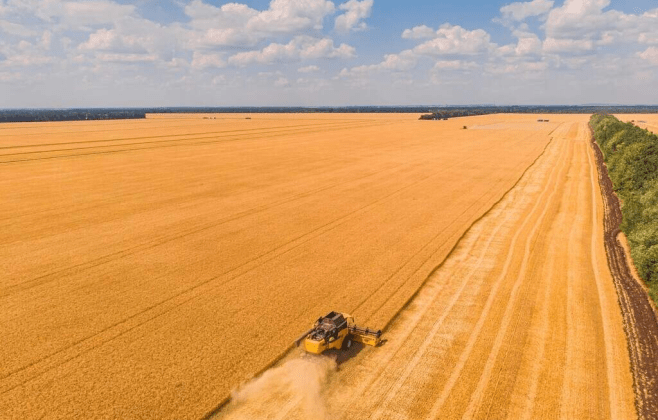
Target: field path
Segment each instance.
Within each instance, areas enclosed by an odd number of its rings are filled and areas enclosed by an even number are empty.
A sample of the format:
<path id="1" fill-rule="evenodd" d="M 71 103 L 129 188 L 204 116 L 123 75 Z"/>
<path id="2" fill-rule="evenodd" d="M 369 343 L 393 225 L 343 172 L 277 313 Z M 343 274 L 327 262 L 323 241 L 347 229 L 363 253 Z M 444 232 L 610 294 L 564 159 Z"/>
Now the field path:
<path id="1" fill-rule="evenodd" d="M 360 322 L 383 328 L 416 292 L 474 222 L 490 210 L 546 149 L 554 132 L 569 130 L 573 116 L 555 116 L 550 123 L 539 123 L 529 115 L 492 115 L 441 121 L 418 121 L 418 115 L 254 115 L 248 120 L 245 115 L 157 116 L 143 120 L 0 124 L 0 273 L 0 418 L 54 418 L 197 419 L 213 411 L 231 390 L 286 354 L 292 342 L 318 315 L 335 309 L 352 313 Z M 436 300 L 409 331 L 408 341 L 424 345 L 418 356 L 403 345 L 399 354 L 415 361 L 404 380 L 382 387 L 399 357 L 396 352 L 363 392 L 378 394 L 386 415 L 413 381 L 422 381 L 425 366 L 439 346 L 453 344 L 455 361 L 445 380 L 461 365 L 461 372 L 450 388 L 434 390 L 449 396 L 440 411 L 449 409 L 455 393 L 463 393 L 461 375 L 472 375 L 470 358 L 480 358 L 487 375 L 478 389 L 477 404 L 454 408 L 466 412 L 490 401 L 489 383 L 498 379 L 499 361 L 508 363 L 508 338 L 523 339 L 526 327 L 518 324 L 518 314 L 535 294 L 524 275 L 540 263 L 530 251 L 537 245 L 530 232 L 543 234 L 557 204 L 545 211 L 540 205 L 516 241 L 505 278 L 481 277 L 488 271 L 466 266 L 475 280 L 456 274 L 436 287 Z M 512 219 L 488 245 L 498 253 L 516 222 Z M 555 153 L 565 162 L 574 158 L 562 142 Z M 481 267 L 497 266 L 492 253 L 481 256 Z M 383 350 L 399 347 L 393 332 Z M 483 351 L 483 340 L 490 341 L 496 353 Z M 322 377 L 326 362 L 309 371 Z M 572 300 L 577 312 L 580 289 L 575 288 Z M 476 323 L 482 327 L 475 336 L 465 335 Z M 353 401 L 345 409 L 358 410 L 360 405 Z M 502 322 L 501 336 L 492 322 Z M 510 295 L 510 307 L 499 303 Z M 496 300 L 486 304 L 489 291 Z"/>
<path id="2" fill-rule="evenodd" d="M 386 342 L 378 348 L 357 348 L 346 354 L 312 357 L 295 352 L 271 371 L 266 387 L 262 377 L 237 390 L 234 400 L 216 417 L 224 419 L 309 419 L 420 419 L 503 418 L 626 419 L 637 418 L 627 344 L 615 287 L 607 264 L 603 238 L 603 206 L 593 152 L 590 147 L 586 116 L 573 116 L 555 130 L 547 150 L 517 184 L 493 209 L 471 227 L 441 266 L 434 271 L 411 302 L 396 317 L 385 334 Z M 338 356 L 338 369 L 328 362 L 314 379 L 323 386 L 299 392 L 296 365 L 300 361 L 311 366 Z"/>

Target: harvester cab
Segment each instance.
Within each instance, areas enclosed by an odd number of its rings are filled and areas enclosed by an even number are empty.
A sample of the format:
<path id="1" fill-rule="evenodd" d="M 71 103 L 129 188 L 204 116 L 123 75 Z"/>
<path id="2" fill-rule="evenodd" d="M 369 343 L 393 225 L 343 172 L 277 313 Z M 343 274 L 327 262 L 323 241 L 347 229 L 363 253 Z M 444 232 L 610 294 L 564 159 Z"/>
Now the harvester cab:
<path id="1" fill-rule="evenodd" d="M 295 342 L 298 347 L 303 342 L 305 351 L 310 353 L 319 354 L 329 349 L 336 349 L 349 348 L 353 342 L 360 342 L 367 345 L 376 346 L 381 342 L 381 330 L 373 330 L 356 326 L 353 318 L 349 315 L 333 311 L 325 316 L 319 318 L 315 323 L 312 328 L 300 336 Z"/>

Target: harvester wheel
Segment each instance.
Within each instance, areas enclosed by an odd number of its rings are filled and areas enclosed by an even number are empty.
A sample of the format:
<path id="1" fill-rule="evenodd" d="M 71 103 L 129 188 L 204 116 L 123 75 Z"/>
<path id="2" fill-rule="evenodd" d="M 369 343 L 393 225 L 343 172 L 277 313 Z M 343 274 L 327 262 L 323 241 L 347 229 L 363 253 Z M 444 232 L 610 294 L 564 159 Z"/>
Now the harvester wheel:
<path id="1" fill-rule="evenodd" d="M 346 348 L 348 349 L 350 348 L 352 344 L 352 340 L 350 339 L 348 339 L 346 344 Z"/>

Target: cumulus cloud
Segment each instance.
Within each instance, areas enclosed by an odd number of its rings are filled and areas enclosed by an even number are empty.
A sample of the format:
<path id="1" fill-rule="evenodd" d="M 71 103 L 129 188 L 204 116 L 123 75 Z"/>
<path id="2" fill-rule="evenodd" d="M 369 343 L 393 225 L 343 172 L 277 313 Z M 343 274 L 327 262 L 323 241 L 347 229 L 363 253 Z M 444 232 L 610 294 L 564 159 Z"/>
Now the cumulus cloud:
<path id="1" fill-rule="evenodd" d="M 658 65 L 658 48 L 654 47 L 650 47 L 638 54 L 639 57 L 655 65 Z"/>
<path id="2" fill-rule="evenodd" d="M 280 77 L 274 82 L 274 86 L 279 87 L 285 87 L 290 86 L 290 83 L 288 79 L 284 77 Z"/>
<path id="3" fill-rule="evenodd" d="M 84 51 L 105 51 L 142 53 L 147 51 L 146 50 L 139 41 L 138 37 L 132 36 L 125 36 L 120 34 L 117 29 L 99 29 L 99 30 L 91 34 L 87 40 L 79 45 L 77 49 Z"/>
<path id="4" fill-rule="evenodd" d="M 7 81 L 36 86 L 38 81 L 75 79 L 93 87 L 94 80 L 113 81 L 120 87 L 129 75 L 132 83 L 140 77 L 150 79 L 153 85 L 179 89 L 189 98 L 190 89 L 199 89 L 200 95 L 215 88 L 235 89 L 229 97 L 245 97 L 239 89 L 250 89 L 253 72 L 242 72 L 241 67 L 269 65 L 270 75 L 258 87 L 276 90 L 286 88 L 287 95 L 306 89 L 325 89 L 324 99 L 334 93 L 336 102 L 350 96 L 362 100 L 357 88 L 370 84 L 395 90 L 395 86 L 413 82 L 409 90 L 434 81 L 467 85 L 473 76 L 467 74 L 475 70 L 486 73 L 494 80 L 511 80 L 510 75 L 521 85 L 523 80 L 568 75 L 576 81 L 579 76 L 594 86 L 591 75 L 613 75 L 629 83 L 652 74 L 658 64 L 658 9 L 631 13 L 616 10 L 610 0 L 522 0 L 502 6 L 497 20 L 515 40 L 500 46 L 486 30 L 452 25 L 411 25 L 400 34 L 406 45 L 398 50 L 388 50 L 371 61 L 356 61 L 320 86 L 310 74 L 330 71 L 314 61 L 326 59 L 351 59 L 358 56 L 350 40 L 339 44 L 330 36 L 336 32 L 346 37 L 364 28 L 372 13 L 373 0 L 272 0 L 265 7 L 257 8 L 238 2 L 210 2 L 206 0 L 175 1 L 186 16 L 173 22 L 161 23 L 141 16 L 135 2 L 112 0 L 0 0 L 0 75 L 1 89 L 13 88 Z"/>
<path id="5" fill-rule="evenodd" d="M 521 21 L 526 19 L 529 17 L 539 16 L 547 14 L 553 8 L 554 1 L 550 0 L 534 0 L 529 2 L 518 2 L 509 4 L 502 7 L 500 11 L 504 19 L 515 21 Z"/>
<path id="6" fill-rule="evenodd" d="M 143 63 L 154 62 L 159 58 L 155 55 L 143 54 L 119 53 L 100 53 L 96 54 L 96 58 L 101 61 L 105 62 L 128 63 Z"/>
<path id="7" fill-rule="evenodd" d="M 384 71 L 395 72 L 405 72 L 411 70 L 416 67 L 418 59 L 417 55 L 411 50 L 406 50 L 396 54 L 385 54 L 383 61 L 377 64 L 356 66 L 351 68 L 352 69 L 343 68 L 339 74 L 339 77 L 348 78 L 362 78 L 372 74 Z"/>
<path id="8" fill-rule="evenodd" d="M 611 29 L 618 25 L 617 19 L 625 17 L 623 13 L 614 10 L 608 13 L 603 13 L 603 9 L 609 5 L 610 0 L 566 0 L 563 6 L 551 10 L 547 18 L 545 26 L 546 34 L 552 37 L 573 38 L 588 35 L 592 35 L 596 32 Z"/>
<path id="9" fill-rule="evenodd" d="M 478 67 L 477 63 L 472 61 L 454 60 L 438 60 L 434 65 L 433 70 L 463 70 L 474 69 Z"/>
<path id="10" fill-rule="evenodd" d="M 195 0 L 185 6 L 184 11 L 187 16 L 191 19 L 190 24 L 193 28 L 201 30 L 207 30 L 215 28 L 237 28 L 244 27 L 250 19 L 258 15 L 258 11 L 244 4 L 234 3 L 228 3 L 218 7 L 205 3 L 200 0 Z"/>
<path id="11" fill-rule="evenodd" d="M 15 67 L 30 67 L 35 68 L 50 64 L 54 62 L 54 58 L 46 53 L 45 49 L 41 42 L 34 44 L 26 40 L 22 40 L 14 46 L 0 51 L 0 53 L 4 59 L 0 61 L 1 65 L 6 68 Z"/>
<path id="12" fill-rule="evenodd" d="M 397 71 L 405 71 L 413 69 L 417 63 L 417 56 L 410 50 L 405 50 L 398 54 L 386 54 L 383 61 L 378 65 L 383 69 Z"/>
<path id="13" fill-rule="evenodd" d="M 351 0 L 340 5 L 338 9 L 346 11 L 335 19 L 335 28 L 337 31 L 345 33 L 351 30 L 363 30 L 367 28 L 366 23 L 361 21 L 370 16 L 373 5 L 373 0 L 364 0 L 360 1 L 356 0 Z"/>
<path id="14" fill-rule="evenodd" d="M 40 66 L 52 63 L 54 60 L 53 58 L 48 56 L 32 53 L 25 53 L 21 54 L 17 54 L 6 58 L 3 64 L 7 67 L 29 67 Z"/>
<path id="15" fill-rule="evenodd" d="M 328 58 L 351 58 L 355 56 L 355 48 L 344 43 L 337 47 L 334 44 L 333 40 L 327 38 L 319 39 L 307 36 L 297 36 L 287 44 L 272 43 L 261 50 L 251 51 L 235 54 L 228 59 L 229 63 L 236 66 L 244 66 L 256 63 L 259 64 L 271 64 L 277 62 L 287 62 L 311 59 Z"/>
<path id="16" fill-rule="evenodd" d="M 391 72 L 398 74 L 411 71 L 416 68 L 420 59 L 424 57 L 467 56 L 476 56 L 490 51 L 494 51 L 497 46 L 491 42 L 489 33 L 481 29 L 470 31 L 459 26 L 444 24 L 436 31 L 424 25 L 405 30 L 401 36 L 406 39 L 423 41 L 411 49 L 404 50 L 399 53 L 385 54 L 382 61 L 376 64 L 355 66 L 349 69 L 345 68 L 339 73 L 339 77 L 356 79 L 365 78 L 373 74 L 383 72 Z M 451 68 L 464 70 L 473 68 L 475 62 L 458 60 L 437 60 L 435 64 L 434 70 Z"/>
<path id="17" fill-rule="evenodd" d="M 569 53 L 589 51 L 593 49 L 594 45 L 593 41 L 586 39 L 568 39 L 546 38 L 543 43 L 543 51 L 550 53 Z"/>
<path id="18" fill-rule="evenodd" d="M 469 31 L 457 25 L 443 24 L 436 32 L 436 37 L 425 42 L 415 47 L 413 51 L 418 54 L 427 55 L 444 55 L 448 54 L 459 55 L 466 55 L 477 54 L 485 51 L 494 46 L 491 42 L 490 36 L 486 31 L 479 29 Z"/>
<path id="19" fill-rule="evenodd" d="M 196 69 L 201 70 L 209 68 L 222 68 L 226 67 L 226 63 L 223 58 L 223 55 L 219 53 L 208 53 L 206 54 L 195 51 L 193 54 L 193 58 L 191 64 L 192 68 Z"/>
<path id="20" fill-rule="evenodd" d="M 52 32 L 48 30 L 45 30 L 42 34 L 41 39 L 39 43 L 39 45 L 42 49 L 47 50 L 51 48 L 52 42 Z"/>
<path id="21" fill-rule="evenodd" d="M 198 32 L 191 34 L 191 44 L 198 46 L 253 46 L 273 35 L 282 34 L 294 34 L 302 31 L 322 29 L 324 18 L 336 11 L 333 2 L 326 0 L 273 0 L 267 10 L 259 11 L 242 4 L 234 3 L 229 3 L 219 7 L 207 4 L 200 0 L 194 0 L 184 8 L 185 12 L 191 20 L 189 25 Z"/>
<path id="22" fill-rule="evenodd" d="M 402 34 L 402 39 L 424 39 L 437 37 L 435 31 L 431 28 L 425 25 L 421 25 L 410 29 L 405 29 Z"/>
<path id="23" fill-rule="evenodd" d="M 298 70 L 297 71 L 301 73 L 308 73 L 317 72 L 321 69 L 316 65 L 311 65 L 307 66 L 298 68 Z"/>
<path id="24" fill-rule="evenodd" d="M 518 38 L 517 44 L 514 49 L 514 53 L 518 56 L 524 56 L 534 54 L 540 54 L 542 50 L 542 42 L 536 34 L 525 30 L 515 30 L 512 34 Z"/>
<path id="25" fill-rule="evenodd" d="M 381 70 L 381 67 L 377 65 L 359 65 L 361 66 L 356 66 L 349 69 L 344 67 L 340 72 L 338 76 L 341 78 L 361 78 L 366 77 L 375 72 Z"/>
<path id="26" fill-rule="evenodd" d="M 23 0 L 21 1 L 10 1 L 4 8 L 4 13 L 16 16 L 25 16 L 39 19 L 44 22 L 51 24 L 53 28 L 60 30 L 87 30 L 91 27 L 97 27 L 101 25 L 110 25 L 123 18 L 130 16 L 135 16 L 136 9 L 135 5 L 122 5 L 110 0 L 67 1 L 55 0 L 43 0 L 37 1 Z"/>
<path id="27" fill-rule="evenodd" d="M 519 76 L 522 76 L 526 78 L 532 78 L 537 76 L 549 68 L 549 63 L 546 61 L 522 61 L 515 63 L 487 63 L 485 66 L 485 70 L 492 75 L 513 75 L 520 81 Z"/>
<path id="28" fill-rule="evenodd" d="M 267 33 L 287 33 L 307 29 L 322 29 L 324 17 L 335 12 L 335 7 L 332 1 L 325 0 L 272 0 L 269 9 L 259 13 L 248 21 L 246 29 Z"/>
<path id="29" fill-rule="evenodd" d="M 74 28 L 78 28 L 86 26 L 99 25 L 116 22 L 118 20 L 125 17 L 134 15 L 135 11 L 135 6 L 131 5 L 121 5 L 112 1 L 104 0 L 94 0 L 82 2 L 63 2 L 61 9 L 55 7 L 44 9 L 50 11 L 58 11 L 51 16 L 56 16 L 60 18 L 62 23 L 66 24 Z M 51 3 L 47 1 L 43 3 Z"/>
<path id="30" fill-rule="evenodd" d="M 5 20 L 0 19 L 0 31 L 8 35 L 23 37 L 27 37 L 34 36 L 36 32 L 23 25 L 12 22 Z"/>

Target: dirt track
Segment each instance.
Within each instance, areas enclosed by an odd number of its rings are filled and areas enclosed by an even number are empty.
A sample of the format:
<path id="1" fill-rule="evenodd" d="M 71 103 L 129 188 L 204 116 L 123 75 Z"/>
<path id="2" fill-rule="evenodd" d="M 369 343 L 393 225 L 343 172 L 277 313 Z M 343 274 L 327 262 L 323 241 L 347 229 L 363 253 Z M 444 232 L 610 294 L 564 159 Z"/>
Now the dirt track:
<path id="1" fill-rule="evenodd" d="M 375 327 L 384 326 L 450 251 L 467 228 L 507 192 L 546 146 L 554 129 L 571 117 L 553 117 L 550 124 L 537 124 L 533 116 L 499 115 L 435 122 L 417 121 L 417 115 L 337 115 L 229 116 L 208 120 L 187 117 L 123 121 L 0 125 L 1 246 L 0 251 L 0 418 L 198 418 L 211 411 L 238 384 L 276 359 L 318 314 L 334 309 L 351 312 L 361 321 Z M 495 284 L 478 268 L 471 278 L 454 277 L 439 289 L 439 303 L 430 312 L 440 311 L 458 295 L 435 337 L 454 337 L 437 343 L 460 348 L 474 324 L 480 326 L 468 353 L 460 353 L 484 364 L 464 363 L 460 372 L 474 378 L 472 368 L 482 368 L 494 379 L 500 367 L 480 340 L 491 340 L 499 354 L 507 354 L 507 340 L 523 340 L 528 329 L 514 327 L 535 292 L 522 275 L 516 288 L 506 278 Z M 598 352 L 606 335 L 599 330 L 598 312 L 578 303 L 592 291 L 576 282 L 570 289 L 574 292 L 568 308 L 582 323 L 570 329 L 568 350 L 583 343 L 590 347 L 593 366 L 608 366 Z M 512 249 L 511 277 L 520 258 L 533 273 L 538 263 L 530 253 L 527 228 Z M 448 397 L 441 411 L 466 399 L 456 398 L 473 382 L 459 380 L 444 391 Z M 584 362 L 575 350 L 566 367 L 579 373 Z M 541 377 L 554 375 L 529 360 L 524 366 Z M 580 341 L 580 325 L 593 328 L 595 339 Z M 568 394 L 569 408 L 592 407 Z M 499 252 L 509 238 L 509 233 L 490 242 Z M 487 378 L 477 389 L 484 401 L 489 401 Z M 382 405 L 389 408 L 402 395 L 393 391 Z M 558 343 L 543 349 L 548 356 L 566 349 Z M 482 262 L 501 270 L 487 253 Z M 396 348 L 393 334 L 383 350 Z M 552 239 L 532 246 L 557 246 Z M 538 284 L 549 284 L 547 277 L 537 275 Z M 531 218 L 527 227 L 545 226 Z M 476 409 L 479 404 L 449 409 Z M 571 264 L 588 261 L 586 255 Z"/>
<path id="2" fill-rule="evenodd" d="M 387 342 L 379 348 L 356 349 L 336 368 L 329 357 L 314 358 L 294 353 L 259 379 L 245 385 L 217 418 L 265 419 L 340 418 L 400 419 L 503 418 L 628 419 L 637 417 L 626 338 L 615 286 L 607 264 L 603 236 L 603 203 L 599 187 L 594 153 L 589 144 L 587 116 L 571 117 L 552 134 L 553 140 L 542 157 L 503 200 L 471 228 L 443 264 L 430 277 L 410 304 L 398 315 L 385 335 Z"/>
<path id="3" fill-rule="evenodd" d="M 605 209 L 604 234 L 608 262 L 613 276 L 619 297 L 619 303 L 623 310 L 624 326 L 627 335 L 635 392 L 635 400 L 639 417 L 643 419 L 653 419 L 658 418 L 658 382 L 655 377 L 658 370 L 658 320 L 645 290 L 632 274 L 623 245 L 618 241 L 619 229 L 622 219 L 622 215 L 619 200 L 614 192 L 612 182 L 608 175 L 601 151 L 592 137 L 592 147 L 595 153 L 599 176 L 599 181 Z"/>

